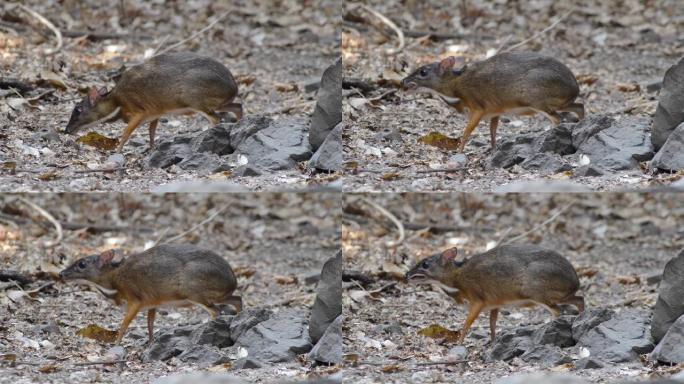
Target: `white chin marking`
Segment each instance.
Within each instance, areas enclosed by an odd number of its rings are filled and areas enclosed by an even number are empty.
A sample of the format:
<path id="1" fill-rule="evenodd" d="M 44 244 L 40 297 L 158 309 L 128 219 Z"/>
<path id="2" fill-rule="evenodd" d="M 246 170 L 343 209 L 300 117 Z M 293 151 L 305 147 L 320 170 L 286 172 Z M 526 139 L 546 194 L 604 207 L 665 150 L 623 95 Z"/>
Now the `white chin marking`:
<path id="1" fill-rule="evenodd" d="M 84 279 L 76 279 L 71 281 L 75 283 L 87 285 L 99 291 L 106 296 L 112 296 L 118 293 L 118 290 L 106 288 L 99 285 L 91 281 Z"/>

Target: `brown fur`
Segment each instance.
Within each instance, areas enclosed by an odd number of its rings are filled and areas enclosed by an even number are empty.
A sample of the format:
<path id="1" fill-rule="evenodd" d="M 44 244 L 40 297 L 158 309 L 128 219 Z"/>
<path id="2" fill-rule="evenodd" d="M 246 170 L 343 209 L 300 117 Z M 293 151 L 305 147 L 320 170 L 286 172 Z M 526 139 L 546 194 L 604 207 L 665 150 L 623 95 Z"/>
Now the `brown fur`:
<path id="1" fill-rule="evenodd" d="M 456 61 L 453 57 L 421 67 L 402 81 L 405 86 L 414 86 L 432 89 L 443 95 L 461 100 L 450 104 L 460 111 L 467 107 L 469 111 L 469 121 L 464 131 L 459 150 L 463 151 L 471 133 L 483 118 L 490 119 L 491 146 L 495 147 L 498 116 L 519 108 L 530 108 L 543 112 L 556 126 L 560 121 L 559 111 L 568 111 L 576 113 L 581 120 L 584 116 L 584 108 L 582 104 L 574 102 L 580 92 L 575 78 L 571 71 L 556 59 L 529 52 L 509 52 L 496 55 L 486 60 L 469 64 L 459 69 L 454 68 Z M 527 115 L 535 113 L 531 111 L 522 113 Z"/>
<path id="2" fill-rule="evenodd" d="M 491 340 L 495 337 L 496 320 L 498 315 L 498 307 L 511 304 L 516 304 L 527 307 L 542 304 L 556 316 L 560 313 L 558 304 L 570 304 L 576 306 L 580 311 L 584 311 L 584 299 L 575 295 L 579 287 L 579 281 L 575 271 L 571 264 L 557 252 L 526 244 L 512 244 L 498 247 L 460 262 L 454 259 L 456 251 L 452 249 L 425 259 L 417 264 L 407 275 L 408 280 L 419 280 L 422 276 L 459 290 L 448 294 L 458 302 L 468 301 L 470 305 L 469 315 L 460 334 L 460 342 L 464 339 L 470 327 L 481 311 L 489 309 Z"/>
<path id="3" fill-rule="evenodd" d="M 118 332 L 117 343 L 120 342 L 129 324 L 141 309 L 148 308 L 148 326 L 149 340 L 152 340 L 155 307 L 176 301 L 184 301 L 175 305 L 182 306 L 197 304 L 203 307 L 214 319 L 218 313 L 215 304 L 226 303 L 234 305 L 239 312 L 242 308 L 241 297 L 231 295 L 237 287 L 237 281 L 229 264 L 214 252 L 188 245 L 160 245 L 141 253 L 132 255 L 126 258 L 112 258 L 106 253 L 91 256 L 78 260 L 60 274 L 66 280 L 83 279 L 88 280 L 108 290 L 115 290 L 114 295 L 107 295 L 118 304 L 127 303 L 126 315 Z"/>
<path id="4" fill-rule="evenodd" d="M 112 120 L 120 118 L 128 124 L 122 135 L 117 150 L 121 150 L 133 131 L 142 123 L 149 121 L 150 148 L 154 147 L 154 137 L 159 117 L 174 110 L 187 109 L 201 112 L 215 125 L 219 120 L 218 112 L 234 112 L 239 120 L 242 116 L 242 106 L 232 102 L 238 93 L 238 87 L 231 73 L 224 65 L 213 59 L 191 53 L 170 53 L 161 55 L 125 71 L 111 92 L 91 90 L 90 94 L 75 108 L 66 129 L 67 133 L 74 133 L 84 126 L 104 118 L 120 108 L 119 112 Z"/>

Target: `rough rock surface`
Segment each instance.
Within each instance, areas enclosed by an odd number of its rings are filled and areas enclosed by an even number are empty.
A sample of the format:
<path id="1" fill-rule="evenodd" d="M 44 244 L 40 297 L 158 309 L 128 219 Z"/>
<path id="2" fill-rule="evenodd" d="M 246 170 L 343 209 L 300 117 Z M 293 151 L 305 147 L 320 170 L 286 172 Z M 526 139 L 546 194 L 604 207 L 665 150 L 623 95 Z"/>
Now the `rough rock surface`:
<path id="1" fill-rule="evenodd" d="M 658 345 L 657 345 L 652 354 L 652 359 L 665 363 L 674 364 L 684 363 L 684 315 L 682 315 L 670 326 L 667 332 Z"/>
<path id="2" fill-rule="evenodd" d="M 578 124 L 573 131 L 573 144 L 577 149 L 577 153 L 587 155 L 592 163 L 600 168 L 613 171 L 639 168 L 639 162 L 650 160 L 654 154 L 649 135 L 650 119 L 646 117 L 637 117 L 627 116 L 618 120 L 608 116 L 596 116 L 587 118 Z"/>
<path id="3" fill-rule="evenodd" d="M 523 354 L 519 358 L 526 362 L 545 367 L 551 367 L 572 362 L 572 358 L 559 347 L 555 345 L 541 344 L 543 345 L 535 345 L 529 349 Z"/>
<path id="4" fill-rule="evenodd" d="M 313 114 L 311 118 L 311 124 L 309 132 L 309 142 L 313 150 L 318 149 L 323 143 L 328 135 L 338 123 L 342 122 L 342 61 L 341 58 L 325 70 L 321 79 L 317 103 Z"/>
<path id="5" fill-rule="evenodd" d="M 342 136 L 343 124 L 339 123 L 326 137 L 326 139 L 314 154 L 310 160 L 309 165 L 312 168 L 325 171 L 336 171 L 341 169 L 343 160 L 343 153 Z"/>
<path id="6" fill-rule="evenodd" d="M 682 123 L 669 134 L 668 138 L 654 157 L 651 163 L 651 168 L 655 169 L 659 169 L 667 171 L 676 171 L 684 169 L 684 123 Z"/>
<path id="7" fill-rule="evenodd" d="M 674 258 L 668 262 L 665 266 L 662 279 L 659 290 L 659 295 L 656 304 L 653 309 L 653 317 L 651 323 L 651 334 L 654 340 L 658 342 L 663 338 L 671 325 L 680 317 L 684 314 L 684 283 L 684 249 Z"/>
<path id="8" fill-rule="evenodd" d="M 307 331 L 307 317 L 305 312 L 291 310 L 286 310 L 279 313 L 249 329 L 237 338 L 235 344 L 247 349 L 250 357 L 265 362 L 275 363 L 293 360 L 297 355 L 309 352 L 313 347 Z"/>
<path id="9" fill-rule="evenodd" d="M 308 118 L 283 118 L 276 120 L 264 115 L 253 115 L 245 117 L 236 123 L 223 123 L 199 133 L 191 133 L 163 139 L 157 145 L 149 157 L 148 167 L 166 168 L 176 164 L 183 170 L 196 170 L 206 174 L 233 169 L 245 164 L 263 170 L 277 170 L 294 168 L 297 162 L 308 160 L 312 155 L 310 146 L 307 140 L 308 128 Z M 239 175 L 251 175 L 247 171 Z"/>
<path id="10" fill-rule="evenodd" d="M 531 337 L 534 332 L 536 327 L 523 327 L 512 330 L 505 330 L 501 331 L 497 334 L 493 344 L 487 356 L 487 361 L 502 360 L 506 361 L 516 357 L 520 356 L 533 347 L 533 343 Z"/>
<path id="11" fill-rule="evenodd" d="M 668 69 L 664 77 L 660 94 L 659 103 L 653 120 L 651 141 L 655 149 L 658 150 L 663 146 L 674 129 L 684 121 L 684 57 L 679 62 Z"/>
<path id="12" fill-rule="evenodd" d="M 339 315 L 328 327 L 323 335 L 313 348 L 309 354 L 309 358 L 312 360 L 325 363 L 342 363 L 342 349 L 343 341 L 342 328 L 343 316 Z"/>
<path id="13" fill-rule="evenodd" d="M 342 314 L 342 255 L 341 251 L 326 262 L 322 268 L 321 275 L 317 288 L 317 295 L 313 306 L 311 312 L 309 323 L 309 334 L 313 343 L 317 343 L 319 339 L 323 336 L 327 327 L 337 318 Z"/>
<path id="14" fill-rule="evenodd" d="M 616 363 L 620 362 L 639 361 L 639 355 L 651 352 L 654 346 L 648 333 L 648 327 L 647 320 L 640 315 L 632 311 L 625 311 L 616 315 L 612 318 L 600 324 L 587 332 L 579 339 L 577 344 L 588 349 L 593 357 L 597 358 L 603 361 Z"/>

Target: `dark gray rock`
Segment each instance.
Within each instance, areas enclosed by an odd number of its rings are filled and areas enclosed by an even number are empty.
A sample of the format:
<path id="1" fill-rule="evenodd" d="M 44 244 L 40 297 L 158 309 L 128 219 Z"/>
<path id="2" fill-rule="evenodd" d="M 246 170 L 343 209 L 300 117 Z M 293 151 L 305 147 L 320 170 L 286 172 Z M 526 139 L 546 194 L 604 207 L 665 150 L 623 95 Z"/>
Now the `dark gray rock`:
<path id="1" fill-rule="evenodd" d="M 258 166 L 266 170 L 280 170 L 293 168 L 297 162 L 308 160 L 312 155 L 311 148 L 306 137 L 308 128 L 306 119 L 296 118 L 282 118 L 278 120 L 271 120 L 270 124 L 247 138 L 235 147 L 235 152 L 246 155 L 249 160 L 249 164 Z"/>
<path id="2" fill-rule="evenodd" d="M 311 119 L 311 126 L 309 132 L 309 141 L 311 148 L 315 150 L 319 148 L 336 125 L 342 121 L 342 61 L 340 57 L 336 62 L 325 70 L 322 76 L 318 96 L 317 103 Z"/>
<path id="3" fill-rule="evenodd" d="M 143 362 L 148 362 L 156 360 L 166 360 L 179 355 L 185 351 L 190 345 L 189 336 L 196 327 L 194 324 L 182 327 L 158 332 L 154 336 L 152 344 L 143 352 L 142 357 Z"/>
<path id="4" fill-rule="evenodd" d="M 555 153 L 549 153 L 543 152 L 532 155 L 522 162 L 520 165 L 523 169 L 537 171 L 543 175 L 549 175 L 571 170 L 572 166 L 565 161 L 561 156 Z"/>
<path id="5" fill-rule="evenodd" d="M 558 346 L 546 344 L 547 345 L 535 345 L 533 346 L 520 356 L 520 359 L 528 363 L 533 363 L 545 367 L 551 367 L 572 362 L 572 359 L 566 354 Z"/>
<path id="6" fill-rule="evenodd" d="M 662 280 L 662 275 L 663 275 L 661 271 L 653 271 L 645 275 L 644 279 L 648 285 L 659 285 Z"/>
<path id="7" fill-rule="evenodd" d="M 573 339 L 572 324 L 573 317 L 567 316 L 562 316 L 552 320 L 552 321 L 539 327 L 532 335 L 533 344 L 542 345 L 549 344 L 560 347 L 569 347 L 575 345 L 575 340 Z"/>
<path id="8" fill-rule="evenodd" d="M 674 364 L 684 363 L 684 315 L 682 315 L 671 325 L 665 335 L 655 348 L 652 354 L 652 359 L 665 363 Z"/>
<path id="9" fill-rule="evenodd" d="M 316 290 L 317 294 L 315 301 L 311 310 L 311 314 L 309 322 L 309 335 L 314 344 L 323 336 L 327 327 L 338 317 L 342 314 L 342 254 L 341 251 L 325 262 L 321 272 L 321 277 Z"/>
<path id="10" fill-rule="evenodd" d="M 199 345 L 204 344 L 208 344 L 220 348 L 228 347 L 233 345 L 233 341 L 231 338 L 230 328 L 233 316 L 220 316 L 215 319 L 207 323 L 196 329 L 191 333 L 190 338 L 191 343 Z"/>
<path id="11" fill-rule="evenodd" d="M 660 284 L 658 299 L 653 309 L 653 315 L 651 325 L 651 335 L 657 343 L 663 338 L 671 325 L 680 317 L 684 314 L 684 283 L 684 249 L 674 258 L 665 265 L 662 280 Z"/>
<path id="12" fill-rule="evenodd" d="M 249 329 L 237 338 L 236 345 L 241 346 L 247 349 L 251 358 L 270 363 L 293 361 L 297 355 L 307 353 L 313 348 L 307 330 L 307 316 L 304 312 L 293 310 L 284 310 L 274 315 L 270 318 Z"/>
<path id="13" fill-rule="evenodd" d="M 675 171 L 684 170 L 684 122 L 672 131 L 663 145 L 651 161 L 651 169 L 659 169 L 667 171 Z"/>
<path id="14" fill-rule="evenodd" d="M 534 345 L 531 337 L 536 327 L 527 326 L 529 327 L 523 327 L 512 330 L 504 330 L 497 335 L 485 361 L 502 360 L 506 361 L 522 355 Z"/>
<path id="15" fill-rule="evenodd" d="M 233 342 L 234 342 L 247 331 L 258 324 L 267 320 L 273 315 L 273 311 L 263 308 L 253 308 L 244 310 L 232 319 L 229 328 L 229 333 Z"/>
<path id="16" fill-rule="evenodd" d="M 225 124 L 226 128 L 229 132 L 230 146 L 235 149 L 244 142 L 247 138 L 252 136 L 258 132 L 271 126 L 273 122 L 273 119 L 265 115 L 260 115 L 248 115 L 244 117 L 238 122 L 234 124 Z"/>
<path id="17" fill-rule="evenodd" d="M 520 135 L 513 137 L 504 137 L 498 142 L 495 150 L 489 162 L 489 167 L 496 168 L 508 168 L 521 163 L 533 154 L 532 143 L 534 142 L 535 136 L 527 134 L 529 135 Z"/>
<path id="18" fill-rule="evenodd" d="M 573 144 L 572 137 L 572 127 L 574 124 L 563 123 L 540 135 L 535 141 L 534 145 L 536 153 L 547 152 L 555 153 L 561 155 L 567 155 L 575 153 L 576 150 Z"/>
<path id="19" fill-rule="evenodd" d="M 581 121 L 573 131 L 573 144 L 577 149 L 577 153 L 587 155 L 594 166 L 611 171 L 633 169 L 639 169 L 639 162 L 650 160 L 654 154 L 652 145 L 649 136 L 650 121 L 648 117 L 625 116 L 618 120 L 608 116 L 593 116 Z"/>
<path id="20" fill-rule="evenodd" d="M 222 159 L 219 155 L 212 153 L 193 153 L 178 163 L 178 167 L 184 170 L 195 170 L 202 174 L 211 174 L 224 171 L 231 170 L 233 167 Z"/>
<path id="21" fill-rule="evenodd" d="M 669 68 L 665 74 L 662 85 L 659 98 L 659 103 L 653 120 L 651 141 L 655 149 L 659 150 L 665 143 L 673 130 L 684 121 L 684 57 L 678 63 Z"/>
<path id="22" fill-rule="evenodd" d="M 183 362 L 195 363 L 202 367 L 212 366 L 232 361 L 231 359 L 217 347 L 210 345 L 189 345 L 188 348 L 178 355 L 178 359 Z"/>
<path id="23" fill-rule="evenodd" d="M 617 363 L 622 362 L 639 361 L 639 355 L 651 352 L 654 346 L 648 333 L 648 320 L 638 313 L 634 311 L 625 311 L 615 315 L 614 317 L 602 323 L 585 333 L 579 340 L 577 345 L 587 348 L 593 357 L 597 358 L 603 361 Z"/>
<path id="24" fill-rule="evenodd" d="M 578 177 L 591 177 L 602 176 L 605 174 L 605 170 L 601 169 L 601 168 L 591 164 L 587 164 L 589 165 L 584 165 L 577 168 L 573 171 L 573 176 Z"/>
<path id="25" fill-rule="evenodd" d="M 586 310 L 580 314 L 577 318 L 575 318 L 572 324 L 572 335 L 575 342 L 579 341 L 586 333 L 600 324 L 611 319 L 615 316 L 615 311 L 605 308 Z"/>
<path id="26" fill-rule="evenodd" d="M 381 324 L 374 327 L 372 331 L 374 334 L 391 335 L 403 335 L 404 332 L 401 326 L 398 322 L 392 322 L 388 324 Z"/>
<path id="27" fill-rule="evenodd" d="M 342 136 L 343 124 L 339 123 L 327 136 L 325 140 L 312 157 L 309 162 L 309 167 L 325 171 L 337 171 L 341 169 L 343 160 L 343 153 Z"/>
<path id="28" fill-rule="evenodd" d="M 164 139 L 159 143 L 156 144 L 149 158 L 148 163 L 149 167 L 158 168 L 166 168 L 172 165 L 179 163 L 184 159 L 192 155 L 192 151 L 190 144 L 192 137 L 185 135 L 179 135 L 181 136 L 176 136 L 171 139 Z"/>
<path id="29" fill-rule="evenodd" d="M 343 344 L 342 329 L 343 316 L 339 315 L 328 327 L 323 335 L 313 348 L 309 354 L 309 359 L 319 362 L 333 364 L 342 363 L 342 346 Z"/>
<path id="30" fill-rule="evenodd" d="M 236 369 L 257 369 L 262 367 L 262 363 L 257 360 L 247 357 L 245 358 L 241 358 L 233 362 L 233 368 Z"/>
<path id="31" fill-rule="evenodd" d="M 586 358 L 582 358 L 578 360 L 574 363 L 576 369 L 599 369 L 604 367 L 604 365 L 601 361 L 587 357 Z"/>
<path id="32" fill-rule="evenodd" d="M 193 152 L 200 153 L 207 152 L 219 155 L 224 155 L 232 153 L 233 149 L 231 145 L 230 132 L 230 124 L 220 124 L 202 132 L 191 140 L 191 147 Z"/>
<path id="33" fill-rule="evenodd" d="M 233 170 L 233 176 L 259 176 L 263 174 L 265 170 L 258 166 L 251 164 L 246 164 L 238 167 Z"/>

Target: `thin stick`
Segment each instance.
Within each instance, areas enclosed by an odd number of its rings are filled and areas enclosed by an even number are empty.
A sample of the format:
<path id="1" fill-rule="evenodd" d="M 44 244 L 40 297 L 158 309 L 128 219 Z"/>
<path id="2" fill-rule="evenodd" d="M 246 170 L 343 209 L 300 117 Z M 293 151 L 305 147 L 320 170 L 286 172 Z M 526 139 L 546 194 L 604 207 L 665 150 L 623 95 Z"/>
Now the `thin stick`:
<path id="1" fill-rule="evenodd" d="M 290 111 L 291 110 L 309 106 L 315 104 L 317 100 L 308 100 L 310 101 L 306 101 L 288 106 L 280 108 L 270 111 L 266 112 L 266 114 L 277 114 L 286 113 Z"/>
<path id="2" fill-rule="evenodd" d="M 230 9 L 224 13 L 219 17 L 208 25 L 202 29 L 194 33 L 189 37 L 183 40 L 168 47 L 152 56 L 153 57 L 158 56 L 184 44 L 210 29 L 216 24 L 228 15 L 233 9 Z"/>
<path id="3" fill-rule="evenodd" d="M 537 38 L 555 27 L 563 20 L 573 12 L 574 12 L 574 9 L 571 9 L 560 17 L 554 22 L 546 28 L 538 32 L 529 38 L 522 41 L 502 51 L 507 52 L 519 47 Z"/>
<path id="4" fill-rule="evenodd" d="M 395 23 L 385 16 L 364 4 L 359 4 L 361 8 L 365 9 L 366 11 L 370 13 L 381 21 L 393 30 L 399 39 L 399 46 L 394 50 L 388 50 L 387 53 L 391 55 L 397 54 L 402 51 L 405 45 L 405 41 L 404 34 L 401 29 L 399 29 Z"/>
<path id="5" fill-rule="evenodd" d="M 231 204 L 228 204 L 223 207 L 211 215 L 201 222 L 195 225 L 188 230 L 167 240 L 162 244 L 167 244 L 179 239 L 190 233 L 194 231 L 198 228 L 211 221 L 218 215 L 228 208 Z"/>
<path id="6" fill-rule="evenodd" d="M 46 247 L 51 248 L 59 244 L 63 237 L 63 232 L 61 224 L 48 212 L 41 207 L 37 205 L 31 201 L 23 197 L 19 197 L 18 199 L 38 212 L 50 222 L 55 228 L 57 232 L 57 237 L 54 242 L 46 242 L 45 245 Z"/>
<path id="7" fill-rule="evenodd" d="M 110 172 L 121 171 L 125 169 L 124 167 L 117 167 L 115 168 L 111 168 L 95 169 L 79 170 L 75 170 L 74 173 L 82 174 L 87 173 L 101 173 L 99 172 L 105 173 Z"/>
<path id="8" fill-rule="evenodd" d="M 460 167 L 462 168 L 439 168 L 433 169 L 417 170 L 414 172 L 419 173 L 439 173 L 444 172 L 448 173 L 453 172 L 463 171 L 467 168 Z"/>
<path id="9" fill-rule="evenodd" d="M 161 41 L 160 41 L 156 47 L 153 52 L 153 55 L 157 53 L 166 42 L 168 39 L 170 35 L 165 35 Z"/>
<path id="10" fill-rule="evenodd" d="M 398 246 L 404 241 L 405 237 L 405 230 L 403 224 L 391 213 L 389 211 L 370 200 L 362 196 L 361 200 L 372 207 L 377 210 L 393 222 L 397 228 L 399 232 L 399 238 L 395 241 L 389 241 L 386 243 L 387 247 L 393 248 Z"/>
<path id="11" fill-rule="evenodd" d="M 546 220 L 538 225 L 534 227 L 530 230 L 523 233 L 511 239 L 503 244 L 509 244 L 514 242 L 526 236 L 535 231 L 548 224 L 557 218 L 561 214 L 570 208 L 575 202 L 572 202 L 559 210 Z"/>
<path id="12" fill-rule="evenodd" d="M 164 238 L 170 229 L 170 227 L 166 226 L 168 227 L 165 227 L 161 234 L 158 237 L 154 243 L 153 247 L 154 246 L 158 245 L 160 241 Z"/>
<path id="13" fill-rule="evenodd" d="M 25 11 L 45 25 L 54 33 L 57 39 L 57 47 L 53 50 L 46 50 L 45 53 L 48 54 L 53 54 L 57 52 L 62 48 L 63 42 L 62 35 L 59 29 L 58 29 L 47 19 L 41 15 L 29 8 L 22 4 L 18 4 L 19 7 Z"/>

